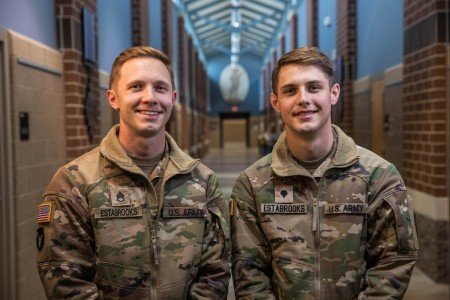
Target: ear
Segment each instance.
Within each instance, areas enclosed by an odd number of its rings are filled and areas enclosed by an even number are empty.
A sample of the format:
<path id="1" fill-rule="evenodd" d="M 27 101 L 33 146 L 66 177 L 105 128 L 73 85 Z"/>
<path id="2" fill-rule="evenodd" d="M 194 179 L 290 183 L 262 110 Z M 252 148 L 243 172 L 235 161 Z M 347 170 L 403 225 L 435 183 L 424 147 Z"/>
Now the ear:
<path id="1" fill-rule="evenodd" d="M 277 95 L 276 95 L 272 92 L 270 95 L 270 101 L 273 108 L 276 112 L 280 112 L 278 99 Z"/>
<path id="2" fill-rule="evenodd" d="M 117 96 L 116 93 L 112 90 L 108 90 L 107 93 L 107 97 L 110 105 L 114 110 L 118 110 L 119 109 L 119 105 L 117 100 Z"/>
<path id="3" fill-rule="evenodd" d="M 174 90 L 172 93 L 172 103 L 173 105 L 176 101 L 177 97 L 177 92 Z"/>
<path id="4" fill-rule="evenodd" d="M 335 83 L 331 89 L 331 104 L 334 105 L 338 102 L 340 93 L 340 88 L 339 84 Z"/>

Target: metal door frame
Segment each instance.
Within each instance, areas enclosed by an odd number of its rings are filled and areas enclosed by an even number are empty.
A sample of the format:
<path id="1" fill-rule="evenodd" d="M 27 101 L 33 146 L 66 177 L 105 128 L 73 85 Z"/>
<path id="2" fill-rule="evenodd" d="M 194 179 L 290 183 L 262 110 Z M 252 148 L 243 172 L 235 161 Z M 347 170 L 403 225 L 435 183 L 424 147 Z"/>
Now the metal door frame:
<path id="1" fill-rule="evenodd" d="M 15 250 L 15 223 L 14 212 L 13 183 L 12 126 L 11 117 L 10 82 L 8 42 L 8 32 L 0 27 L 0 219 L 0 293 L 0 299 L 16 299 L 16 270 L 15 265 L 16 261 Z"/>
<path id="2" fill-rule="evenodd" d="M 371 81 L 371 93 L 370 97 L 371 101 L 371 115 L 372 137 L 372 142 L 371 140 L 372 147 L 372 151 L 381 156 L 384 156 L 385 148 L 384 125 L 384 83 L 382 79 Z"/>

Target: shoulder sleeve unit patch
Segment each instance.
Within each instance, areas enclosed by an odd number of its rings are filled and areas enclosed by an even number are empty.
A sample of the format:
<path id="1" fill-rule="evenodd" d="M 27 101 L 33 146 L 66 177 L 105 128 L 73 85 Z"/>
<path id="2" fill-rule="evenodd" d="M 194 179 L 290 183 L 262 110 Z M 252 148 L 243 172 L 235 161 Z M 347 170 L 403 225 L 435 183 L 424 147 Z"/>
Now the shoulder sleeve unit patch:
<path id="1" fill-rule="evenodd" d="M 53 205 L 52 203 L 43 203 L 38 206 L 38 223 L 45 223 L 50 222 L 52 213 Z"/>

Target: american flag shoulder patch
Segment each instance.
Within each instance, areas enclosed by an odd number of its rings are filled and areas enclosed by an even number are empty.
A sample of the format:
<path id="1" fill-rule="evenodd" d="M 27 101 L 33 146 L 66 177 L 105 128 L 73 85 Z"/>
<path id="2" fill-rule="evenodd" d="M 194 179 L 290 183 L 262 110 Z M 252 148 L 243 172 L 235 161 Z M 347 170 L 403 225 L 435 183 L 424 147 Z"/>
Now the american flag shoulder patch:
<path id="1" fill-rule="evenodd" d="M 40 204 L 38 208 L 38 223 L 45 223 L 50 222 L 51 218 L 52 209 L 53 205 L 52 203 L 42 203 L 44 204 Z"/>

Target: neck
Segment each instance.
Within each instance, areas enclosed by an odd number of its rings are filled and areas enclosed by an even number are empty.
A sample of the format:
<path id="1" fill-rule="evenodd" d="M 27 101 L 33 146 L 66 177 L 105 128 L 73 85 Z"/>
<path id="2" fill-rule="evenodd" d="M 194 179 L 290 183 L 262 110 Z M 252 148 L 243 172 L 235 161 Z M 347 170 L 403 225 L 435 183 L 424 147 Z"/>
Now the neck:
<path id="1" fill-rule="evenodd" d="M 160 154 L 164 151 L 165 147 L 165 136 L 164 132 L 156 136 L 150 137 L 146 137 L 134 136 L 123 134 L 119 130 L 119 141 L 122 146 L 127 153 L 134 156 L 139 157 L 154 157 Z"/>
<path id="2" fill-rule="evenodd" d="M 310 162 L 319 160 L 326 156 L 330 151 L 333 145 L 334 138 L 331 126 L 326 132 L 323 132 L 319 135 L 313 136 L 295 135 L 286 133 L 287 143 L 289 150 L 296 160 L 297 159 L 299 161 Z"/>

